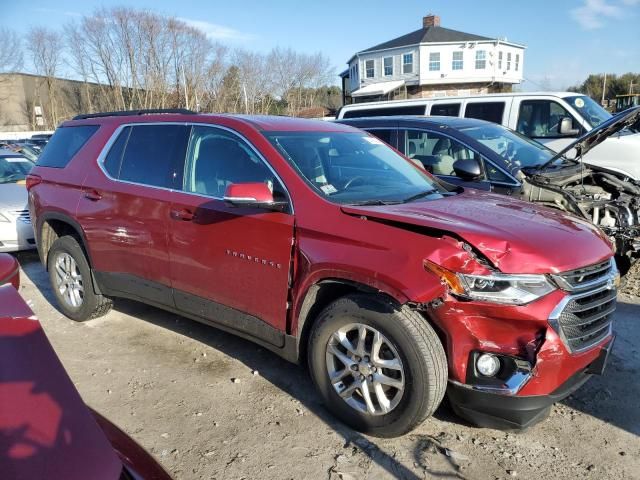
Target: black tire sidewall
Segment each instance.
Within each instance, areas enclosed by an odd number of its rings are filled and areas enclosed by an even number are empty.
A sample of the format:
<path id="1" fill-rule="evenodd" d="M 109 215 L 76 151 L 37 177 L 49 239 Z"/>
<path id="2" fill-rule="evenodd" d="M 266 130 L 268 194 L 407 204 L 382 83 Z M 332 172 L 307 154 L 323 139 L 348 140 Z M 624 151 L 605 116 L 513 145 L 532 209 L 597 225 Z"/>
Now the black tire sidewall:
<path id="1" fill-rule="evenodd" d="M 318 390 L 333 413 L 345 423 L 360 431 L 374 435 L 388 437 L 404 434 L 416 424 L 416 419 L 423 418 L 429 392 L 427 385 L 431 375 L 420 351 L 409 333 L 396 318 L 397 312 L 393 305 L 362 296 L 343 297 L 326 308 L 319 316 L 310 337 L 308 352 L 308 362 L 311 375 Z M 332 334 L 341 327 L 350 323 L 360 323 L 376 328 L 393 343 L 403 363 L 405 379 L 405 391 L 399 404 L 389 414 L 374 416 L 359 412 L 347 404 L 337 393 L 329 380 L 326 364 L 326 346 Z"/>
<path id="2" fill-rule="evenodd" d="M 75 238 L 69 236 L 65 236 L 58 239 L 53 243 L 49 251 L 47 259 L 47 265 L 51 287 L 58 303 L 58 306 L 64 315 L 76 321 L 83 321 L 88 320 L 98 304 L 98 299 L 93 290 L 92 278 L 90 268 L 84 252 Z M 74 308 L 68 305 L 57 289 L 55 277 L 55 259 L 62 253 L 66 253 L 73 257 L 82 276 L 83 281 L 84 293 L 82 305 L 78 308 Z"/>

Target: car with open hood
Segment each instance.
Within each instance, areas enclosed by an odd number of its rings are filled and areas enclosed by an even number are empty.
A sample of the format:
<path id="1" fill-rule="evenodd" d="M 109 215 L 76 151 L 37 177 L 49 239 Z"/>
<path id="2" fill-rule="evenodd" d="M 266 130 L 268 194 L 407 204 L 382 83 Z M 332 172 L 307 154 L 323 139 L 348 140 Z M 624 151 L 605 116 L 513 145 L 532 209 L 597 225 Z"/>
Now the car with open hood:
<path id="1" fill-rule="evenodd" d="M 340 122 L 366 130 L 382 139 L 443 180 L 457 185 L 514 196 L 527 201 L 563 210 L 586 219 L 603 230 L 615 245 L 619 267 L 625 274 L 640 256 L 640 183 L 616 171 L 582 162 L 583 156 L 608 138 L 626 129 L 640 128 L 640 106 L 611 118 L 557 153 L 503 126 L 481 120 L 449 117 L 385 117 L 342 120 Z M 638 275 L 635 268 L 631 275 Z"/>
<path id="2" fill-rule="evenodd" d="M 59 308 L 68 317 L 81 322 L 108 313 L 113 297 L 127 297 L 169 310 L 249 339 L 291 361 L 307 363 L 319 396 L 340 419 L 359 430 L 384 437 L 407 433 L 435 411 L 447 391 L 457 413 L 482 426 L 526 427 L 545 417 L 554 401 L 564 398 L 594 374 L 601 373 L 612 344 L 617 272 L 610 242 L 601 231 L 583 219 L 512 198 L 452 185 L 438 180 L 374 136 L 351 127 L 334 123 L 280 117 L 195 114 L 187 111 L 141 111 L 83 115 L 59 127 L 26 181 L 40 258 L 47 269 Z"/>

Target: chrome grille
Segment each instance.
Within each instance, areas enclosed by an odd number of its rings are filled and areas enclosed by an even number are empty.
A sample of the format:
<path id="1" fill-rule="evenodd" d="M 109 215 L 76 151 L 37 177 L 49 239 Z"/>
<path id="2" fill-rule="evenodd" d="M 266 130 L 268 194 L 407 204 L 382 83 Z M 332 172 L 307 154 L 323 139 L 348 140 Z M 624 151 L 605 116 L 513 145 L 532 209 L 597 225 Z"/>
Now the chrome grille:
<path id="1" fill-rule="evenodd" d="M 556 281 L 562 288 L 571 292 L 553 311 L 550 318 L 550 323 L 559 334 L 567 347 L 572 352 L 585 350 L 597 344 L 611 333 L 612 329 L 613 314 L 616 308 L 616 298 L 615 279 L 618 273 L 613 260 L 553 276 Z"/>
<path id="2" fill-rule="evenodd" d="M 18 219 L 27 224 L 31 224 L 31 222 L 29 210 L 18 210 L 10 212 Z"/>

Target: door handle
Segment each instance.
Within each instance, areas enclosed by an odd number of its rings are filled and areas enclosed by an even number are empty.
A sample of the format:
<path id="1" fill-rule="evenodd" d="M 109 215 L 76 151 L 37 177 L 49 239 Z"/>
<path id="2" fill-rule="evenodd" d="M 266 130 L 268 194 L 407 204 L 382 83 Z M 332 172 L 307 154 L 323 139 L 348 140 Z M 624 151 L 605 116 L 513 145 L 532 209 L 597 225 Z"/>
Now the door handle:
<path id="1" fill-rule="evenodd" d="M 85 191 L 84 197 L 92 201 L 98 201 L 102 199 L 102 195 L 97 191 L 95 190 L 91 190 L 86 192 Z"/>
<path id="2" fill-rule="evenodd" d="M 192 221 L 195 217 L 194 213 L 190 211 L 185 209 L 180 209 L 182 210 L 171 210 L 170 212 L 170 216 L 173 220 L 186 221 Z"/>

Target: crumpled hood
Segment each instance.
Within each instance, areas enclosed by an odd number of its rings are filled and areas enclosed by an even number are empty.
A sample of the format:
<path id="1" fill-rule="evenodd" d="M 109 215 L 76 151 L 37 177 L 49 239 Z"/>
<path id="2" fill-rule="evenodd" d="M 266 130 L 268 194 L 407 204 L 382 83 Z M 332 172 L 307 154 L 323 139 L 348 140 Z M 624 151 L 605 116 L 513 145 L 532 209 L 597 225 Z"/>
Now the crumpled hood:
<path id="1" fill-rule="evenodd" d="M 28 195 L 26 187 L 24 184 L 8 183 L 10 184 L 0 184 L 0 209 L 21 210 L 28 208 Z"/>
<path id="2" fill-rule="evenodd" d="M 575 269 L 605 260 L 612 255 L 612 247 L 602 232 L 588 222 L 561 212 L 527 203 L 501 195 L 492 194 L 466 189 L 464 193 L 436 200 L 384 206 L 343 206 L 342 211 L 350 215 L 365 216 L 371 220 L 377 219 L 402 228 L 402 224 L 415 225 L 442 232 L 446 235 L 459 237 L 473 246 L 490 260 L 497 268 L 506 273 L 556 273 Z"/>

